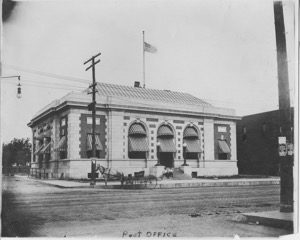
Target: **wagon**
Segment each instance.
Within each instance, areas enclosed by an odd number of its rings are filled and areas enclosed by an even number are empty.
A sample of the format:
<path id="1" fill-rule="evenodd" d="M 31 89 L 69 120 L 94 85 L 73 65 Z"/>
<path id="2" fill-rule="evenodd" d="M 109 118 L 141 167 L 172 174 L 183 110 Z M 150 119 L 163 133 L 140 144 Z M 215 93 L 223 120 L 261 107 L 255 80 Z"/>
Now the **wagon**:
<path id="1" fill-rule="evenodd" d="M 151 175 L 145 176 L 145 172 L 144 171 L 140 171 L 138 172 L 134 172 L 134 173 L 133 177 L 132 174 L 128 174 L 128 177 L 124 176 L 124 178 L 125 179 L 121 180 L 121 184 L 123 187 L 124 188 L 143 188 L 154 189 L 157 185 L 157 179 L 155 176 Z"/>
<path id="2" fill-rule="evenodd" d="M 105 181 L 105 185 L 107 185 L 107 181 L 112 180 L 117 180 L 121 182 L 121 186 L 124 188 L 131 189 L 141 189 L 145 188 L 150 189 L 154 189 L 157 185 L 157 179 L 155 176 L 151 175 L 145 176 L 145 171 L 134 172 L 134 174 L 129 174 L 126 176 L 121 172 L 118 171 L 111 168 L 106 168 L 98 164 L 96 171 L 98 171 L 99 170 L 102 175 L 103 176 Z"/>

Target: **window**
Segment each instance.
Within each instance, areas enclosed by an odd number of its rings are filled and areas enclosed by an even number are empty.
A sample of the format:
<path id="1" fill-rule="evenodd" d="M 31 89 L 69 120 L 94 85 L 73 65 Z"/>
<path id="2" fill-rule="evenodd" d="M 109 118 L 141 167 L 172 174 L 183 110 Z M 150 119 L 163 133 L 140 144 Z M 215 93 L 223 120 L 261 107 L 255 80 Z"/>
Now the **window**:
<path id="1" fill-rule="evenodd" d="M 243 127 L 243 132 L 242 130 L 243 134 L 242 136 L 242 140 L 244 143 L 247 139 L 247 131 L 246 127 Z"/>
<path id="2" fill-rule="evenodd" d="M 222 133 L 226 133 L 227 131 L 227 130 L 226 126 L 218 126 L 218 132 Z"/>
<path id="3" fill-rule="evenodd" d="M 38 157 L 39 168 L 42 168 L 43 155 L 39 154 Z"/>
<path id="4" fill-rule="evenodd" d="M 228 154 L 226 153 L 219 153 L 218 155 L 218 159 L 221 160 L 227 160 L 228 158 Z"/>
<path id="5" fill-rule="evenodd" d="M 45 153 L 44 157 L 46 164 L 46 168 L 49 168 L 50 166 L 50 162 L 49 162 L 51 157 L 50 153 Z"/>
<path id="6" fill-rule="evenodd" d="M 67 152 L 65 151 L 60 151 L 59 154 L 60 159 L 66 159 L 67 157 Z"/>
<path id="7" fill-rule="evenodd" d="M 87 143 L 86 153 L 88 158 L 89 158 L 93 157 L 92 144 L 92 137 L 93 135 L 88 133 L 87 136 L 87 140 L 86 145 Z M 100 138 L 100 134 L 96 134 L 95 137 L 96 156 L 95 156 L 96 158 L 100 158 L 100 151 L 104 150 L 103 149 L 102 142 L 101 144 Z"/>
<path id="8" fill-rule="evenodd" d="M 59 158 L 62 159 L 66 159 L 67 157 L 67 140 L 66 136 L 61 136 L 61 137 L 58 143 L 54 149 L 54 150 L 59 152 Z"/>
<path id="9" fill-rule="evenodd" d="M 66 118 L 65 117 L 61 119 L 61 126 L 65 126 L 66 124 Z"/>
<path id="10" fill-rule="evenodd" d="M 147 157 L 147 153 L 149 150 L 148 144 L 147 133 L 145 128 L 142 124 L 138 123 L 135 123 L 130 126 L 128 133 L 128 157 L 132 159 L 146 159 Z"/>
<path id="11" fill-rule="evenodd" d="M 67 132 L 67 119 L 68 118 L 65 117 L 61 118 L 60 123 L 60 137 L 65 136 L 67 135 L 66 130 Z"/>
<path id="12" fill-rule="evenodd" d="M 132 159 L 145 159 L 146 157 L 146 152 L 129 152 L 129 158 Z"/>
<path id="13" fill-rule="evenodd" d="M 51 149 L 51 139 L 50 137 L 46 137 L 44 141 L 42 149 L 41 148 L 40 154 L 44 155 L 44 159 L 47 165 L 46 167 L 49 167 L 49 161 L 51 157 L 50 153 Z"/>
<path id="14" fill-rule="evenodd" d="M 261 129 L 262 127 L 262 135 L 265 136 L 267 131 L 267 124 L 265 123 L 263 123 Z"/>
<path id="15" fill-rule="evenodd" d="M 87 153 L 87 158 L 92 158 L 92 150 L 88 150 Z M 96 150 L 96 158 L 100 158 L 100 150 Z"/>
<path id="16" fill-rule="evenodd" d="M 198 159 L 198 153 L 191 152 L 187 152 L 186 155 L 186 159 Z"/>
<path id="17" fill-rule="evenodd" d="M 87 117 L 87 124 L 92 125 L 92 117 Z M 100 118 L 96 118 L 96 122 L 95 120 L 96 125 L 100 125 Z"/>
<path id="18" fill-rule="evenodd" d="M 183 147 L 182 145 L 183 151 L 183 155 L 185 159 L 199 159 L 199 153 L 201 153 L 201 146 L 197 129 L 192 126 L 187 126 L 189 127 L 186 127 L 183 133 Z"/>
<path id="19" fill-rule="evenodd" d="M 226 140 L 218 140 L 218 155 L 217 155 L 219 160 L 225 160 L 229 159 L 229 155 L 231 151 L 229 146 Z"/>

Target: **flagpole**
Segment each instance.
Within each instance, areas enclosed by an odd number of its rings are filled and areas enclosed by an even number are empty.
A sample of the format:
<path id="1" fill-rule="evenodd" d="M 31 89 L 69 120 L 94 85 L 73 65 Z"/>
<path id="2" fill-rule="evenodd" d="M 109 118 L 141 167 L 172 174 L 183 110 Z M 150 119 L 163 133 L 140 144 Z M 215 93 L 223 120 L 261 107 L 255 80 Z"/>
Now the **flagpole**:
<path id="1" fill-rule="evenodd" d="M 142 31 L 143 37 L 143 88 L 145 88 L 145 36 L 144 31 Z"/>

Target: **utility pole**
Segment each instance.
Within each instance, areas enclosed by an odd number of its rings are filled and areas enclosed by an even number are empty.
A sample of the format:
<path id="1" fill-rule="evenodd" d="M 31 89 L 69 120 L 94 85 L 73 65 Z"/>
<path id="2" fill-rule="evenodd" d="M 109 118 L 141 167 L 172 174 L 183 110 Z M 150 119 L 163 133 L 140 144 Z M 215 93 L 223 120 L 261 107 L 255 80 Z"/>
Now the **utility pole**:
<path id="1" fill-rule="evenodd" d="M 289 87 L 288 70 L 287 57 L 286 42 L 283 9 L 281 1 L 274 1 L 274 9 L 275 29 L 276 35 L 277 57 L 278 82 L 279 98 L 280 131 L 281 143 L 285 150 L 280 156 L 280 212 L 293 212 L 293 171 L 294 159 L 292 151 L 288 151 L 289 147 L 287 146 L 292 146 L 293 142 L 293 135 L 292 128 L 290 102 Z"/>
<path id="2" fill-rule="evenodd" d="M 3 32 L 2 27 L 3 29 L 2 18 L 3 2 L 4 1 L 0 0 L 0 76 L 2 76 L 2 44 Z M 0 117 L 0 150 L 1 166 L 2 164 L 2 133 L 2 125 L 1 121 L 2 121 Z M 0 109 L 3 109 L 2 108 L 2 103 L 1 98 L 2 100 L 2 93 L 1 95 L 2 89 L 1 84 L 2 86 L 1 78 L 0 80 Z M 1 186 L 2 184 L 2 180 L 0 180 Z M 0 111 L 0 116 L 1 114 L 1 110 Z"/>
<path id="3" fill-rule="evenodd" d="M 145 35 L 144 31 L 142 31 L 143 39 L 143 88 L 145 88 Z"/>
<path id="4" fill-rule="evenodd" d="M 96 119 L 96 92 L 97 92 L 96 88 L 95 69 L 95 65 L 99 63 L 101 61 L 99 60 L 95 61 L 96 57 L 100 56 L 102 54 L 100 53 L 99 53 L 95 55 L 91 57 L 91 58 L 84 62 L 84 65 L 90 62 L 91 62 L 91 65 L 84 70 L 87 71 L 91 68 L 92 68 L 92 75 L 93 81 L 91 85 L 88 87 L 92 89 L 93 90 L 87 94 L 92 94 L 92 104 L 91 102 L 88 106 L 88 110 L 91 110 L 92 112 L 92 152 L 91 171 L 91 181 L 90 185 L 93 186 L 96 184 L 95 177 L 96 161 L 95 163 L 96 153 L 95 135 Z"/>

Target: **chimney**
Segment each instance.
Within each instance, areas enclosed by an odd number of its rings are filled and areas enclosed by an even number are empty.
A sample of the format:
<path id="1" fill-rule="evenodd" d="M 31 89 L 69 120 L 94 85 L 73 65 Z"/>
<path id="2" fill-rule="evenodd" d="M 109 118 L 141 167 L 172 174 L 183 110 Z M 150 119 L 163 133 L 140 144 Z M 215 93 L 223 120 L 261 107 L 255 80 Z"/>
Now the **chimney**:
<path id="1" fill-rule="evenodd" d="M 134 87 L 139 88 L 140 88 L 140 82 L 139 81 L 135 81 L 134 83 Z"/>

